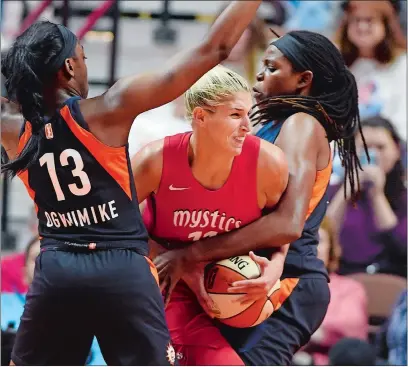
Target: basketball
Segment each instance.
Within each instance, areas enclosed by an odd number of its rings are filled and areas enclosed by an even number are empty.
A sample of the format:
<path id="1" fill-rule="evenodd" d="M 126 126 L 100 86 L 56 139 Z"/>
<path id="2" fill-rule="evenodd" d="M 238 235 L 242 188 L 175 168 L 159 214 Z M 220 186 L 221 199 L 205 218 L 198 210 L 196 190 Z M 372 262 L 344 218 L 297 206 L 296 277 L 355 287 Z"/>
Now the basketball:
<path id="1" fill-rule="evenodd" d="M 239 294 L 232 294 L 227 291 L 233 282 L 249 279 L 256 279 L 261 275 L 259 267 L 249 256 L 235 256 L 230 258 L 209 264 L 205 270 L 205 284 L 206 290 L 210 297 L 220 310 L 221 314 L 217 319 L 221 322 L 232 327 L 243 328 L 254 326 L 262 322 L 270 316 L 274 310 L 274 305 L 272 301 L 272 295 L 281 288 L 279 279 L 269 293 L 264 299 L 260 299 L 250 304 L 241 305 L 239 302 L 234 302 L 237 298 L 242 297 L 243 293 Z"/>

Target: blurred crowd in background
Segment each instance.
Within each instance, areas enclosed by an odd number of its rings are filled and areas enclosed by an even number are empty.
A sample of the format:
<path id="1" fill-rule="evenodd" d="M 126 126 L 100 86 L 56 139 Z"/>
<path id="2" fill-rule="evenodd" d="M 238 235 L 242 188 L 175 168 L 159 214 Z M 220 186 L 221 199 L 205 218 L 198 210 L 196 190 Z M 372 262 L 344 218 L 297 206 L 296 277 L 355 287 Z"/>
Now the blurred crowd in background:
<path id="1" fill-rule="evenodd" d="M 343 171 L 338 159 L 334 153 L 334 167 L 329 193 L 330 201 L 325 219 L 321 227 L 318 255 L 325 263 L 330 274 L 331 301 L 327 315 L 320 328 L 312 337 L 308 345 L 295 355 L 293 363 L 299 365 L 407 365 L 407 199 L 406 176 L 407 167 L 406 134 L 407 125 L 406 62 L 407 53 L 406 33 L 407 1 L 285 1 L 265 1 L 263 14 L 269 12 L 275 23 L 267 25 L 261 16 L 255 19 L 242 37 L 225 64 L 247 78 L 251 83 L 255 82 L 263 52 L 274 35 L 268 30 L 271 26 L 279 36 L 292 29 L 306 29 L 324 34 L 338 46 L 358 85 L 362 128 L 370 155 L 370 162 L 362 153 L 360 161 L 363 167 L 360 177 L 362 190 L 359 202 L 355 207 L 350 203 L 348 193 L 342 185 Z M 2 363 L 8 364 L 7 358 L 24 304 L 24 297 L 33 276 L 35 259 L 40 250 L 36 234 L 36 222 L 34 208 L 31 217 L 20 230 L 28 233 L 24 251 L 1 256 L 1 293 Z M 150 141 L 191 129 L 184 119 L 184 102 L 182 96 L 170 104 L 148 112 L 136 118 L 129 139 L 131 155 Z M 103 365 L 103 359 L 95 342 L 90 354 L 89 365 Z M 2 36 L 12 41 L 2 28 Z M 226 6 L 220 0 L 219 12 Z M 7 15 L 7 2 L 2 5 Z M 360 150 L 363 142 L 357 140 Z"/>

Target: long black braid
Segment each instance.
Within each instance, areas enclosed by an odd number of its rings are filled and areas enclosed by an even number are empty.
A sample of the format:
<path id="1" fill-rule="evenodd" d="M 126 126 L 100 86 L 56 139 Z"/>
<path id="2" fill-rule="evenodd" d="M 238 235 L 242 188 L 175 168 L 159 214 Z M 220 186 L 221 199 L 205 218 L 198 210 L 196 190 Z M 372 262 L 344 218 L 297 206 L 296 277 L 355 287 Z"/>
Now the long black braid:
<path id="1" fill-rule="evenodd" d="M 352 198 L 356 200 L 360 187 L 358 172 L 361 168 L 355 143 L 355 134 L 358 129 L 362 137 L 364 148 L 368 158 L 367 149 L 361 126 L 358 105 L 358 93 L 355 78 L 347 68 L 339 51 L 327 38 L 317 33 L 306 31 L 292 31 L 273 43 L 289 59 L 295 72 L 300 72 L 308 70 L 313 72 L 311 96 L 291 95 L 285 95 L 267 98 L 254 106 L 250 116 L 255 125 L 259 123 L 264 124 L 274 120 L 281 120 L 299 112 L 305 112 L 316 118 L 325 128 L 329 141 L 335 141 L 335 146 L 345 171 L 344 182 L 344 190 L 346 195 L 348 181 L 350 185 Z"/>

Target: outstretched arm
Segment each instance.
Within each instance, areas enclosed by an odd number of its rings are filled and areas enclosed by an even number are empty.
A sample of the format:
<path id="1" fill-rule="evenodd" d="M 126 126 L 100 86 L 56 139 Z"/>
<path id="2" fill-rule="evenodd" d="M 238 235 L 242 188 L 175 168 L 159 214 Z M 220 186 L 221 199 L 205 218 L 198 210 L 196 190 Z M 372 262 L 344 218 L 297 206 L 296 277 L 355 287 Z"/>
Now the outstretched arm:
<path id="1" fill-rule="evenodd" d="M 227 58 L 229 54 L 255 15 L 261 1 L 233 1 L 224 11 L 211 28 L 206 38 L 195 47 L 176 57 L 170 65 L 164 66 L 157 72 L 141 76 L 133 76 L 121 79 L 102 96 L 98 98 L 98 111 L 102 111 L 101 115 L 110 115 L 105 120 L 106 124 L 117 124 L 119 120 L 129 129 L 135 117 L 141 113 L 172 101 L 182 94 L 202 76 L 208 71 Z"/>
<path id="2" fill-rule="evenodd" d="M 285 192 L 275 211 L 240 229 L 208 239 L 197 241 L 187 248 L 182 255 L 190 262 L 197 262 L 217 260 L 240 254 L 248 253 L 262 248 L 279 247 L 292 242 L 300 237 L 304 226 L 316 176 L 316 165 L 319 146 L 318 142 L 325 133 L 323 128 L 317 120 L 306 114 L 300 113 L 292 116 L 285 122 L 276 143 L 283 151 L 288 162 L 289 172 L 289 182 Z"/>

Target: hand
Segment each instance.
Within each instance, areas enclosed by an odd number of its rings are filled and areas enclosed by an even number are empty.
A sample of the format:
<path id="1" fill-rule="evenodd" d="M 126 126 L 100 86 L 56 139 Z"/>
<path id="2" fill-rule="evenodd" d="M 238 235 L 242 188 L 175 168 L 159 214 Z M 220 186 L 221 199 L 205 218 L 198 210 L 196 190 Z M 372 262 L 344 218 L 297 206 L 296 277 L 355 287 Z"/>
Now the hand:
<path id="1" fill-rule="evenodd" d="M 366 165 L 362 167 L 364 170 L 359 172 L 360 180 L 361 184 L 368 183 L 372 185 L 367 189 L 370 194 L 374 194 L 383 193 L 385 184 L 386 178 L 384 171 L 380 167 L 376 165 Z"/>
<path id="2" fill-rule="evenodd" d="M 208 294 L 205 288 L 204 275 L 204 269 L 207 264 L 205 263 L 199 263 L 193 270 L 186 273 L 181 277 L 186 283 L 190 289 L 194 292 L 196 296 L 198 301 L 203 309 L 210 317 L 215 318 L 220 316 L 220 311 Z"/>
<path id="3" fill-rule="evenodd" d="M 148 255 L 151 260 L 153 260 L 159 255 L 169 250 L 167 250 L 167 249 L 157 242 L 151 238 L 150 237 L 148 241 L 149 249 L 149 255 Z"/>
<path id="4" fill-rule="evenodd" d="M 164 291 L 164 300 L 165 306 L 167 306 L 172 292 L 175 286 L 180 279 L 187 271 L 188 265 L 187 267 L 188 262 L 186 258 L 184 249 L 178 249 L 174 250 L 170 250 L 159 255 L 155 258 L 153 262 L 156 267 L 158 272 L 160 288 L 163 294 Z"/>
<path id="5" fill-rule="evenodd" d="M 259 278 L 239 281 L 232 283 L 232 287 L 228 288 L 228 293 L 246 293 L 240 297 L 235 302 L 239 302 L 243 305 L 250 304 L 258 300 L 269 296 L 270 292 L 282 275 L 283 269 L 283 263 L 280 261 L 268 260 L 267 258 L 258 256 L 251 251 L 249 254 L 252 260 L 256 262 L 260 268 L 261 274 Z"/>

